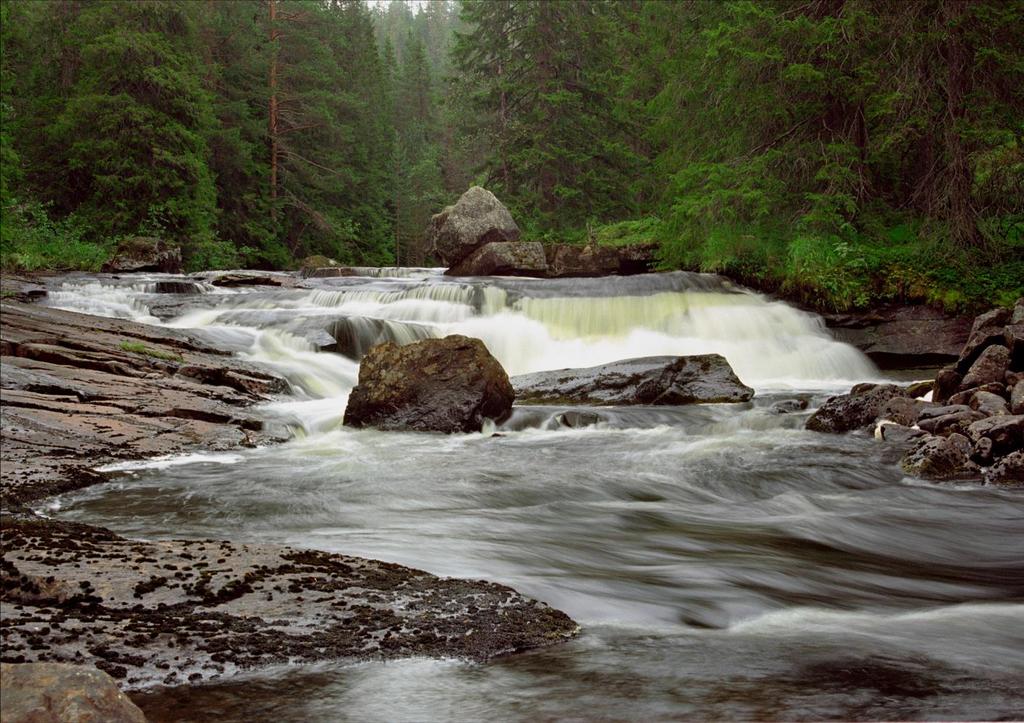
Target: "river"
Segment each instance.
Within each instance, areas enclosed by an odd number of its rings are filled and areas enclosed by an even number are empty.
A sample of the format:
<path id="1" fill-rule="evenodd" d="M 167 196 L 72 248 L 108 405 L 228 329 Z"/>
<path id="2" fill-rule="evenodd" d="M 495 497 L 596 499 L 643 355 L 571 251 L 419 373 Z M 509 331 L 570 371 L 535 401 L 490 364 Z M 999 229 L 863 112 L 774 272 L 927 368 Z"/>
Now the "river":
<path id="1" fill-rule="evenodd" d="M 181 298 L 152 293 L 159 276 L 70 278 L 50 292 L 52 306 L 182 328 L 284 375 L 292 392 L 261 409 L 270 423 L 291 429 L 292 441 L 274 447 L 117 465 L 113 482 L 48 501 L 45 512 L 141 538 L 218 538 L 316 548 L 393 561 L 438 574 L 498 581 L 563 610 L 583 626 L 575 642 L 484 664 L 420 659 L 277 668 L 202 686 L 143 691 L 132 696 L 153 720 L 300 721 L 775 719 L 1013 719 L 1024 713 L 1024 505 L 1018 492 L 972 485 L 930 484 L 903 477 L 894 451 L 864 435 L 823 435 L 802 430 L 807 413 L 776 414 L 773 402 L 806 398 L 812 410 L 829 395 L 882 375 L 858 350 L 832 340 L 819 317 L 738 288 L 715 276 L 680 273 L 577 280 L 447 279 L 434 269 L 364 269 L 361 276 L 306 280 L 312 288 L 218 287 L 200 282 L 200 294 Z M 349 430 L 340 426 L 347 397 L 358 376 L 358 356 L 378 340 L 407 341 L 453 333 L 480 337 L 511 375 L 653 355 L 721 352 L 757 395 L 751 404 L 597 409 L 605 421 L 580 430 L 560 427 L 556 415 L 567 408 L 517 407 L 510 421 L 479 434 L 445 436 Z"/>

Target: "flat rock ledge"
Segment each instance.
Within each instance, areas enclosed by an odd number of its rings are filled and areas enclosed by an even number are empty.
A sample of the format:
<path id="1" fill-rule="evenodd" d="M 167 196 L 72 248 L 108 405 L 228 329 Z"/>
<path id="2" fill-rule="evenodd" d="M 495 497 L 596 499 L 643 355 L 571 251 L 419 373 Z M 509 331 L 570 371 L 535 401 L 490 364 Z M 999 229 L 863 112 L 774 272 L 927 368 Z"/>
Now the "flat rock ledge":
<path id="1" fill-rule="evenodd" d="M 398 565 L 311 550 L 213 541 L 134 542 L 98 527 L 9 514 L 3 518 L 2 539 L 2 662 L 15 663 L 44 661 L 94 665 L 114 677 L 124 689 L 199 682 L 262 666 L 339 659 L 384 659 L 411 656 L 455 657 L 477 661 L 565 641 L 576 634 L 579 626 L 563 613 L 501 585 L 480 581 L 447 579 Z"/>
<path id="2" fill-rule="evenodd" d="M 185 332 L 16 302 L 0 305 L 0 403 L 2 410 L 3 463 L 0 478 L 4 506 L 10 509 L 35 499 L 78 489 L 105 479 L 92 469 L 114 461 L 182 453 L 199 449 L 223 450 L 283 440 L 285 432 L 265 429 L 263 420 L 249 407 L 287 389 L 285 380 L 213 348 Z"/>
<path id="3" fill-rule="evenodd" d="M 749 401 L 755 392 L 739 380 L 725 358 L 717 354 L 674 357 L 669 356 L 628 359 L 588 368 L 553 370 L 511 377 L 517 404 L 618 405 L 681 405 L 699 403 L 732 403 Z"/>

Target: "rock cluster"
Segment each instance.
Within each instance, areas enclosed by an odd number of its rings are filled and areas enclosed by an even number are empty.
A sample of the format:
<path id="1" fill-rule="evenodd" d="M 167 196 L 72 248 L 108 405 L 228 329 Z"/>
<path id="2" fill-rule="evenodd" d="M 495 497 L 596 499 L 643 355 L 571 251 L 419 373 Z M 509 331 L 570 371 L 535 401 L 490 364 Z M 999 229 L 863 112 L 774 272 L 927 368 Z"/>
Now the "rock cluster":
<path id="1" fill-rule="evenodd" d="M 806 422 L 809 430 L 838 433 L 875 427 L 877 437 L 910 446 L 900 465 L 909 474 L 933 480 L 957 480 L 984 479 L 988 484 L 1024 485 L 1024 298 L 1011 309 L 995 309 L 977 317 L 955 364 L 940 371 L 931 387 L 932 401 L 921 401 L 926 389 L 884 385 L 862 384 L 853 388 L 850 393 L 831 398 Z"/>
<path id="2" fill-rule="evenodd" d="M 433 216 L 425 235 L 428 246 L 440 261 L 448 265 L 447 274 L 453 276 L 521 276 L 542 278 L 583 277 L 645 273 L 654 269 L 656 244 L 641 244 L 620 247 L 568 244 L 545 244 L 519 241 L 520 231 L 510 213 L 491 192 L 474 185 L 454 205 Z"/>

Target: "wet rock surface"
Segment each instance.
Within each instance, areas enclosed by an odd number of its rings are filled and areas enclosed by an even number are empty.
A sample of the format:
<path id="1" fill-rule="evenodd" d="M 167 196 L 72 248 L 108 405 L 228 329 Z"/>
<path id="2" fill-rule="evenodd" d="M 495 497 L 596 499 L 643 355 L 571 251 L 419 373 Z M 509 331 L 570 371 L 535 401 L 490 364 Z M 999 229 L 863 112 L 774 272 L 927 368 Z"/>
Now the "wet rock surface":
<path id="1" fill-rule="evenodd" d="M 891 384 L 875 385 L 869 384 L 856 386 L 850 393 L 833 397 L 826 401 L 807 421 L 806 428 L 813 431 L 833 433 L 842 433 L 870 427 L 881 414 L 888 403 L 895 398 L 907 398 L 906 388 Z"/>
<path id="2" fill-rule="evenodd" d="M 110 273 L 151 272 L 180 273 L 182 269 L 182 260 L 181 249 L 159 238 L 138 236 L 122 239 L 118 244 L 113 258 L 104 265 L 102 271 Z"/>
<path id="3" fill-rule="evenodd" d="M 862 350 L 883 369 L 917 368 L 938 365 L 956 360 L 970 333 L 971 321 L 966 317 L 951 316 L 939 309 L 923 306 L 885 306 L 861 313 L 831 314 L 824 317 L 835 337 Z"/>
<path id="4" fill-rule="evenodd" d="M 482 660 L 562 641 L 576 634 L 577 625 L 564 614 L 501 585 L 481 581 L 444 579 L 399 565 L 309 550 L 205 540 L 146 542 L 128 540 L 102 528 L 45 520 L 25 515 L 5 515 L 1 534 L 3 558 L 0 582 L 5 613 L 1 627 L 4 662 L 49 661 L 96 665 L 129 689 L 155 684 L 193 683 L 260 666 L 345 658 L 387 658 L 428 655 Z"/>
<path id="5" fill-rule="evenodd" d="M 506 373 L 480 340 L 453 334 L 441 339 L 428 339 L 402 346 L 390 342 L 371 348 L 360 365 L 358 383 L 350 395 L 344 418 L 344 425 L 395 431 L 432 431 L 448 433 L 481 431 L 485 419 L 501 421 L 509 415 L 513 401 L 513 390 Z"/>
<path id="6" fill-rule="evenodd" d="M 1024 440 L 1024 356 L 1019 355 L 1020 324 L 1024 317 L 1024 298 L 1011 309 L 994 309 L 975 318 L 967 338 L 954 363 L 938 372 L 932 387 L 933 403 L 911 399 L 918 384 L 904 390 L 892 385 L 858 384 L 850 393 L 831 398 L 806 422 L 809 430 L 843 432 L 875 426 L 875 437 L 904 447 L 913 443 L 900 465 L 909 474 L 931 480 L 983 480 L 987 483 L 1011 486 L 1021 483 Z"/>
<path id="7" fill-rule="evenodd" d="M 638 405 L 677 405 L 699 403 L 745 402 L 752 398 L 754 391 L 739 380 L 724 357 L 716 354 L 676 357 L 647 357 L 625 360 L 589 368 L 554 370 L 512 377 L 517 403 L 524 404 Z"/>
<path id="8" fill-rule="evenodd" d="M 78 723 L 145 723 L 145 717 L 141 710 L 120 690 L 111 676 L 94 667 L 56 663 L 35 663 L 17 664 L 1 663 L 0 668 L 0 718 L 6 723 L 63 723 L 71 721 Z"/>
<path id="9" fill-rule="evenodd" d="M 3 467 L 1 476 L 4 504 L 11 505 L 89 485 L 104 478 L 91 469 L 116 460 L 141 458 L 204 449 L 220 450 L 253 445 L 283 438 L 281 434 L 266 429 L 260 416 L 245 408 L 287 389 L 283 379 L 217 351 L 185 332 L 15 302 L 3 304 L 0 337 L 0 399 L 3 410 Z"/>

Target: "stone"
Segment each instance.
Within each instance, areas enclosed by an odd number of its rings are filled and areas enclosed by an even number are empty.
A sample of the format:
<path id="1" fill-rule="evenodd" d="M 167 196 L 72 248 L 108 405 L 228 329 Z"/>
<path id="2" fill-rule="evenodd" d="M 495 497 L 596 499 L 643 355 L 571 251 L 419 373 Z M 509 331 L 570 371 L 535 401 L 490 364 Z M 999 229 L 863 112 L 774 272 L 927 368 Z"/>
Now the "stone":
<path id="1" fill-rule="evenodd" d="M 4 515 L 2 531 L 3 565 L 0 576 L 3 593 L 5 659 L 75 661 L 94 665 L 118 679 L 124 689 L 202 682 L 262 667 L 336 660 L 390 659 L 428 656 L 483 661 L 510 653 L 557 644 L 574 636 L 579 628 L 567 615 L 502 585 L 477 580 L 449 579 L 392 563 L 306 549 L 211 540 L 129 540 L 102 528 L 23 515 Z"/>
<path id="2" fill-rule="evenodd" d="M 155 293 L 162 294 L 172 294 L 197 295 L 201 293 L 199 286 L 192 281 L 182 280 L 164 280 L 155 282 Z"/>
<path id="3" fill-rule="evenodd" d="M 984 391 L 979 391 L 974 394 L 969 404 L 971 408 L 988 416 L 1010 415 L 1006 400 L 999 395 Z"/>
<path id="4" fill-rule="evenodd" d="M 990 438 L 993 443 L 993 454 L 998 457 L 1020 449 L 1024 443 L 1024 415 L 1010 415 L 1006 416 L 993 416 L 976 421 L 968 426 L 967 435 L 975 442 L 984 437 Z"/>
<path id="5" fill-rule="evenodd" d="M 111 676 L 95 667 L 62 663 L 26 663 L 22 664 L 0 663 L 0 718 L 6 723 L 145 723 L 145 715 L 119 688 Z"/>
<path id="6" fill-rule="evenodd" d="M 104 476 L 89 470 L 113 461 L 182 453 L 198 449 L 225 450 L 281 439 L 284 433 L 265 428 L 264 420 L 249 407 L 287 389 L 285 380 L 208 346 L 185 331 L 14 302 L 3 304 L 0 331 L 0 402 L 3 406 L 3 463 L 0 467 L 0 483 L 6 504 L 19 504 L 104 481 Z"/>
<path id="7" fill-rule="evenodd" d="M 588 368 L 553 370 L 512 377 L 518 404 L 608 405 L 681 405 L 697 403 L 745 402 L 753 397 L 754 391 L 739 380 L 725 358 L 716 354 L 673 357 L 648 357 L 624 360 Z"/>
<path id="8" fill-rule="evenodd" d="M 1005 395 L 1006 389 L 1006 385 L 997 382 L 993 382 L 978 387 L 968 388 L 953 395 L 949 399 L 947 403 L 950 405 L 970 405 L 971 401 L 978 392 L 985 392 L 1001 396 Z"/>
<path id="9" fill-rule="evenodd" d="M 1010 352 L 1010 369 L 1018 371 L 1024 371 L 1024 322 L 1005 326 L 1004 334 L 1004 341 L 1006 346 Z"/>
<path id="10" fill-rule="evenodd" d="M 965 375 L 961 383 L 961 388 L 966 389 L 992 383 L 1001 383 L 1010 364 L 1010 352 L 1005 346 L 994 344 L 984 349 Z"/>
<path id="11" fill-rule="evenodd" d="M 158 238 L 137 236 L 122 239 L 117 245 L 114 255 L 102 268 L 103 273 L 159 272 L 180 274 L 182 269 L 181 249 Z"/>
<path id="12" fill-rule="evenodd" d="M 517 276 L 540 277 L 546 276 L 548 269 L 543 246 L 538 242 L 491 242 L 475 250 L 468 256 L 450 267 L 445 274 L 452 276 Z"/>
<path id="13" fill-rule="evenodd" d="M 574 429 L 592 426 L 607 421 L 605 417 L 595 412 L 576 410 L 568 410 L 555 416 L 555 421 L 559 427 L 571 428 Z"/>
<path id="14" fill-rule="evenodd" d="M 809 404 L 807 399 L 789 399 L 785 400 L 781 400 L 772 404 L 767 410 L 769 413 L 778 415 L 795 413 L 806 410 Z"/>
<path id="15" fill-rule="evenodd" d="M 897 444 L 908 444 L 916 441 L 929 434 L 927 432 L 891 422 L 883 421 L 876 427 L 876 438 L 889 442 Z"/>
<path id="16" fill-rule="evenodd" d="M 935 480 L 963 480 L 976 478 L 980 475 L 980 471 L 969 458 L 971 444 L 967 438 L 959 434 L 953 434 L 948 437 L 930 436 L 922 439 L 905 455 L 900 464 L 904 472 L 924 479 Z"/>
<path id="17" fill-rule="evenodd" d="M 964 434 L 969 426 L 973 423 L 984 418 L 983 414 L 965 407 L 961 410 L 927 418 L 921 417 L 916 425 L 921 429 L 936 435 L 945 436 L 954 433 Z"/>
<path id="18" fill-rule="evenodd" d="M 949 315 L 939 308 L 923 305 L 885 305 L 861 312 L 825 315 L 825 320 L 836 339 L 855 346 L 866 354 L 882 369 L 926 368 L 954 362 L 969 335 L 971 323 L 969 318 Z"/>
<path id="19" fill-rule="evenodd" d="M 906 386 L 906 392 L 908 397 L 915 398 L 920 398 L 925 396 L 933 390 L 934 384 L 934 380 L 926 380 L 924 381 L 915 382 Z"/>
<path id="20" fill-rule="evenodd" d="M 304 268 L 301 272 L 302 278 L 327 278 L 350 277 L 359 275 L 352 267 L 332 266 L 330 267 Z"/>
<path id="21" fill-rule="evenodd" d="M 353 427 L 373 427 L 384 430 L 431 431 L 448 433 L 481 431 L 485 420 L 503 421 L 510 413 L 515 394 L 506 373 L 480 340 L 454 334 L 442 339 L 427 339 L 402 346 L 390 342 L 372 347 L 360 364 L 358 384 L 351 393 L 344 417 L 344 424 Z"/>
<path id="22" fill-rule="evenodd" d="M 808 419 L 805 427 L 812 431 L 832 433 L 840 433 L 869 428 L 879 417 L 884 405 L 893 398 L 906 396 L 906 391 L 901 387 L 891 384 L 880 385 L 872 384 L 856 385 L 850 393 L 831 397 Z"/>
<path id="23" fill-rule="evenodd" d="M 7 301 L 17 301 L 28 303 L 37 301 L 47 296 L 47 288 L 33 279 L 4 274 L 0 277 L 0 300 Z"/>
<path id="24" fill-rule="evenodd" d="M 1011 413 L 1015 415 L 1019 415 L 1024 414 L 1024 380 L 1020 380 L 1014 385 L 1010 394 L 1009 408 Z"/>
<path id="25" fill-rule="evenodd" d="M 984 474 L 985 482 L 991 485 L 1018 487 L 1024 486 L 1024 451 L 1018 450 L 1003 457 L 995 462 Z"/>
<path id="26" fill-rule="evenodd" d="M 520 230 L 505 206 L 490 192 L 480 186 L 473 186 L 464 193 L 454 205 L 433 216 L 425 235 L 428 246 L 441 262 L 449 266 L 455 265 L 478 248 L 492 242 L 519 241 Z"/>
<path id="27" fill-rule="evenodd" d="M 623 246 L 606 246 L 594 244 L 552 244 L 544 247 L 548 266 L 547 278 L 581 277 L 594 277 L 614 275 L 628 275 L 648 273 L 655 269 L 657 244 L 638 244 Z"/>
<path id="28" fill-rule="evenodd" d="M 296 279 L 292 276 L 285 274 L 273 272 L 243 271 L 245 272 L 212 272 L 206 276 L 214 286 L 231 288 L 245 286 L 272 286 L 290 288 L 296 286 Z"/>
<path id="29" fill-rule="evenodd" d="M 945 403 L 960 389 L 962 377 L 952 366 L 941 370 L 937 375 L 934 383 L 932 401 L 939 404 Z"/>
<path id="30" fill-rule="evenodd" d="M 1024 297 L 1020 297 L 1015 303 L 1010 320 L 1010 324 L 1019 324 L 1024 323 Z"/>
<path id="31" fill-rule="evenodd" d="M 904 426 L 911 427 L 916 424 L 922 411 L 933 405 L 930 403 L 907 397 L 894 397 L 885 402 L 879 411 L 878 418 L 891 421 Z"/>
<path id="32" fill-rule="evenodd" d="M 1011 319 L 1011 311 L 1003 308 L 997 308 L 978 316 L 972 326 L 968 338 L 959 355 L 956 366 L 956 371 L 962 375 L 966 373 L 986 348 L 993 344 L 1003 344 L 1005 340 L 1005 326 Z"/>
<path id="33" fill-rule="evenodd" d="M 975 442 L 971 456 L 971 460 L 982 466 L 990 465 L 993 460 L 994 455 L 992 438 L 982 437 Z"/>

